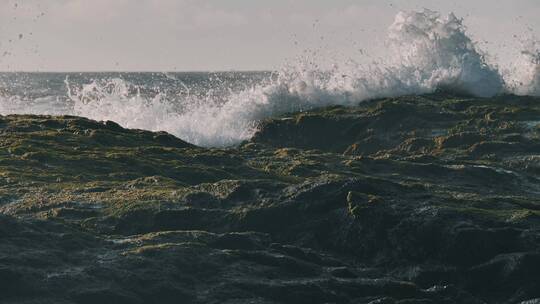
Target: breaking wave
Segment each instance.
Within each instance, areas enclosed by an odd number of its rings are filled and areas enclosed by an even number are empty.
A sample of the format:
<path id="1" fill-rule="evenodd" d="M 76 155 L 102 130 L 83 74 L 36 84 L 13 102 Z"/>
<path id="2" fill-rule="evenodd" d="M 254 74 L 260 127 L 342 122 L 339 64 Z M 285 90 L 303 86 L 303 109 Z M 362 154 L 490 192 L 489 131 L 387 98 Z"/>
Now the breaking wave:
<path id="1" fill-rule="evenodd" d="M 507 73 L 500 72 L 498 67 L 488 62 L 486 54 L 479 50 L 467 34 L 461 19 L 451 14 L 444 16 L 429 10 L 398 13 L 390 27 L 386 44 L 390 52 L 389 56 L 372 64 L 364 65 L 350 61 L 342 65 L 335 64 L 331 69 L 322 69 L 315 63 L 317 58 L 301 58 L 293 64 L 288 64 L 273 76 L 261 83 L 239 90 L 224 90 L 217 100 L 213 94 L 172 96 L 159 92 L 149 97 L 139 93 L 137 87 L 119 78 L 97 81 L 75 88 L 67 80 L 68 100 L 62 100 L 57 98 L 26 100 L 16 97 L 4 97 L 0 104 L 0 113 L 65 114 L 78 115 L 100 120 L 114 120 L 125 127 L 166 131 L 196 145 L 217 147 L 233 145 L 250 138 L 254 133 L 260 120 L 287 112 L 300 111 L 328 105 L 353 105 L 368 99 L 403 95 L 428 93 L 441 89 L 483 97 L 504 93 L 512 93 L 524 95 L 540 95 L 540 51 L 537 42 L 531 42 L 525 47 L 521 57 Z"/>

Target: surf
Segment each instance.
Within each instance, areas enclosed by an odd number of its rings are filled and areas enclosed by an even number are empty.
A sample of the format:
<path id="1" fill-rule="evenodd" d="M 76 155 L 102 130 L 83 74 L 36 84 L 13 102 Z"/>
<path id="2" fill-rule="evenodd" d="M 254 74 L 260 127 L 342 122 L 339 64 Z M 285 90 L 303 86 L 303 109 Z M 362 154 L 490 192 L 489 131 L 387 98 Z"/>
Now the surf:
<path id="1" fill-rule="evenodd" d="M 191 94 L 192 88 L 182 83 L 186 90 L 185 94 L 171 96 L 158 90 L 154 95 L 141 94 L 139 87 L 121 78 L 100 79 L 79 86 L 66 79 L 67 100 L 52 97 L 30 100 L 15 96 L 0 97 L 0 114 L 43 114 L 54 115 L 65 114 L 82 116 L 98 120 L 112 120 L 125 127 L 167 132 L 196 145 L 207 147 L 222 147 L 233 146 L 251 138 L 255 133 L 261 120 L 290 112 L 304 111 L 319 107 L 334 105 L 352 106 L 369 99 L 415 94 L 424 94 L 441 90 L 480 97 L 491 97 L 499 94 L 540 95 L 540 45 L 533 41 L 526 43 L 521 54 L 512 67 L 504 71 L 488 59 L 489 55 L 478 47 L 468 34 L 463 20 L 452 14 L 444 15 L 427 9 L 420 11 L 399 12 L 388 29 L 386 41 L 387 55 L 370 64 L 361 64 L 349 59 L 346 63 L 335 63 L 329 68 L 321 68 L 316 57 L 304 56 L 284 66 L 262 81 L 243 88 L 220 88 L 218 95 L 210 90 L 202 94 Z"/>

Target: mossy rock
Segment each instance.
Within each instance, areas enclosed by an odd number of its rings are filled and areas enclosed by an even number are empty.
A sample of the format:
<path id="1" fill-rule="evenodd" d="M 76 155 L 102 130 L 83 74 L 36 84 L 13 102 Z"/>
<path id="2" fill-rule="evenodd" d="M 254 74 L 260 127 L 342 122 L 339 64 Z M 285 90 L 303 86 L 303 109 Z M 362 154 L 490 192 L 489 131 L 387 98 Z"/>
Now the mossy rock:
<path id="1" fill-rule="evenodd" d="M 410 96 L 372 100 L 350 107 L 334 106 L 263 120 L 256 135 L 236 148 L 208 149 L 194 146 L 166 133 L 126 129 L 113 122 L 100 122 L 73 116 L 8 115 L 0 118 L 0 284 L 7 290 L 0 295 L 1 303 L 82 303 L 86 302 L 167 303 L 326 303 L 519 303 L 540 297 L 535 279 L 539 274 L 537 253 L 540 249 L 540 205 L 539 194 L 540 158 L 540 136 L 535 123 L 540 114 L 540 98 L 505 96 L 480 99 L 441 93 L 422 96 Z"/>

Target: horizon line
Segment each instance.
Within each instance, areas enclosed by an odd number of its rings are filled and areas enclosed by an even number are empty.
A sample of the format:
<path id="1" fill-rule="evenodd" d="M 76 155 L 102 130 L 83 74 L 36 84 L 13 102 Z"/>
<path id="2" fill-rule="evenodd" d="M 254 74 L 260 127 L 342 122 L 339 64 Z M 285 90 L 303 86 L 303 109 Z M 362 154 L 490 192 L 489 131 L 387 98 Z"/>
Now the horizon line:
<path id="1" fill-rule="evenodd" d="M 266 72 L 276 72 L 277 70 L 268 69 L 266 70 L 261 69 L 247 70 L 237 70 L 231 69 L 233 70 L 176 70 L 172 71 L 146 70 L 85 70 L 78 71 L 60 70 L 52 70 L 48 71 L 40 70 L 35 71 L 29 70 L 12 70 L 8 71 L 0 70 L 0 73 L 216 73 L 239 72 L 247 73 Z"/>

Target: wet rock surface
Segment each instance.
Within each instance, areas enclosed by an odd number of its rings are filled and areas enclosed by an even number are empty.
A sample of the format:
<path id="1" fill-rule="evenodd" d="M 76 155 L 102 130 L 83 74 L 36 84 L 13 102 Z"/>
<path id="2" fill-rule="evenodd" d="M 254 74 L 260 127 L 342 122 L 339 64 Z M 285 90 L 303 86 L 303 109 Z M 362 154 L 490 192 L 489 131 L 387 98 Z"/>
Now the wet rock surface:
<path id="1" fill-rule="evenodd" d="M 258 134 L 250 141 L 231 149 L 202 149 L 167 134 L 125 129 L 112 122 L 98 122 L 78 117 L 0 116 L 0 303 L 537 303 L 540 293 L 540 98 L 503 96 L 487 100 L 441 95 L 429 95 L 369 101 L 355 107 L 333 107 L 289 114 L 262 122 Z"/>

